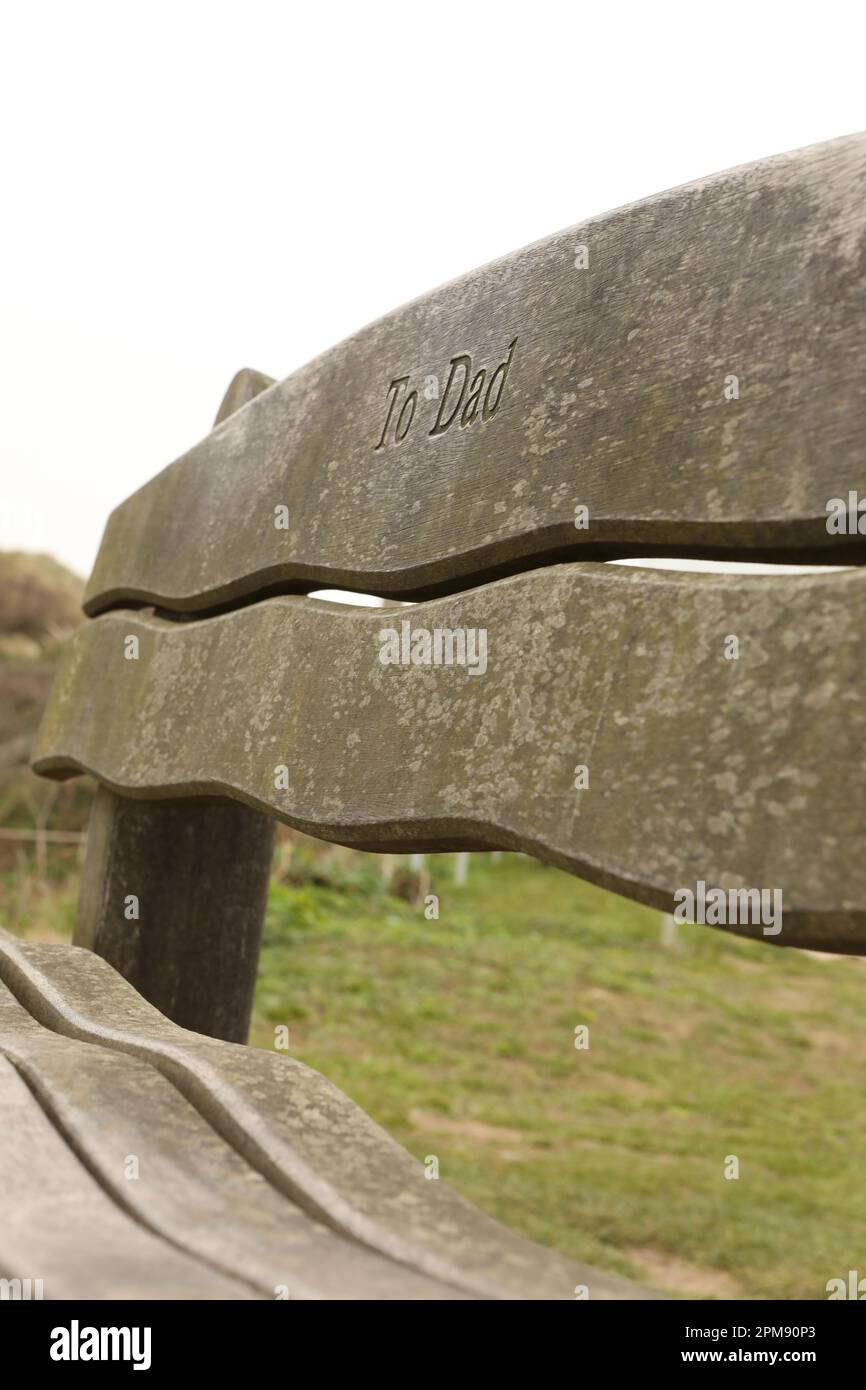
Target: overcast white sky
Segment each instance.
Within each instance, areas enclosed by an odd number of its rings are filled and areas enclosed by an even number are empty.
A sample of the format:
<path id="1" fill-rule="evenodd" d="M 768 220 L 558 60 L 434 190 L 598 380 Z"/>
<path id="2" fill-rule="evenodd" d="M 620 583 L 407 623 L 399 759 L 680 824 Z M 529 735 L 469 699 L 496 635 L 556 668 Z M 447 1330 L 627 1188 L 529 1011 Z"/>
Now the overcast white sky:
<path id="1" fill-rule="evenodd" d="M 244 364 L 281 377 L 370 320 L 459 273 L 597 213 L 720 169 L 866 127 L 863 21 L 855 4 L 736 4 L 403 4 L 145 3 L 38 3 L 0 8 L 0 126 L 2 130 L 0 298 L 0 548 L 45 549 L 85 575 L 91 565 L 109 509 L 207 432 L 229 377 Z"/>

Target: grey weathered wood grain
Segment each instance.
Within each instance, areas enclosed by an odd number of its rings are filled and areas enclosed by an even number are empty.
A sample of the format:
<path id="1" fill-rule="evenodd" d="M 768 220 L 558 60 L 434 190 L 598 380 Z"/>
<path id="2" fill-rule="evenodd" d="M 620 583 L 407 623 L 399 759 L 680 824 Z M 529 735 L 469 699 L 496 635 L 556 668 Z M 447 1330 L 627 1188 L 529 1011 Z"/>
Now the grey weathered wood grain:
<path id="1" fill-rule="evenodd" d="M 201 1263 L 148 1231 L 112 1202 L 54 1128 L 23 1079 L 5 1057 L 0 1058 L 0 1278 L 42 1280 L 44 1299 L 243 1299 L 255 1296 L 243 1284 Z"/>
<path id="2" fill-rule="evenodd" d="M 321 837 L 385 851 L 500 846 L 532 852 L 601 884 L 669 911 L 676 890 L 697 885 L 783 891 L 782 934 L 764 936 L 760 925 L 738 929 L 773 943 L 866 952 L 866 865 L 861 848 L 866 802 L 861 751 L 866 742 L 866 663 L 862 652 L 866 571 L 752 577 L 645 570 L 588 563 L 554 567 L 406 609 L 364 610 L 286 596 L 200 622 L 178 623 L 116 611 L 90 622 L 70 642 L 40 730 L 34 765 L 44 775 L 63 777 L 83 768 L 131 796 L 228 794 Z M 412 630 L 485 629 L 486 672 L 472 675 L 465 666 L 382 665 L 380 633 L 407 621 Z M 139 660 L 123 658 L 127 635 L 140 639 Z M 575 767 L 588 767 L 589 788 L 575 790 Z M 725 659 L 732 635 L 739 643 L 739 660 Z"/>
<path id="3" fill-rule="evenodd" d="M 661 552 L 832 562 L 866 553 L 866 537 L 831 537 L 826 529 L 828 499 L 866 490 L 866 321 L 866 136 L 858 135 L 747 166 L 612 212 L 477 270 L 371 325 L 258 397 L 119 507 L 111 517 L 86 596 L 88 613 L 134 599 L 180 611 L 203 610 L 257 593 L 331 585 L 408 598 L 431 596 L 547 560 Z M 465 372 L 456 365 L 453 392 L 445 396 L 452 359 L 471 357 L 471 380 L 452 427 L 435 432 L 451 415 Z M 470 424 L 472 381 L 485 370 L 477 417 Z M 411 427 L 399 416 L 410 391 L 418 391 Z M 575 530 L 575 506 L 589 507 L 589 528 Z M 738 377 L 739 399 L 724 398 L 728 377 Z M 279 507 L 289 508 L 288 530 L 273 524 Z M 508 371 L 486 398 L 496 368 L 508 361 Z M 588 267 L 576 269 L 576 246 L 588 248 Z"/>
<path id="4" fill-rule="evenodd" d="M 333 1233 L 276 1190 L 221 1137 L 158 1069 L 130 1053 L 69 1038 L 39 1024 L 0 982 L 0 1054 L 15 1066 L 43 1111 L 111 1201 L 94 1216 L 102 1232 L 102 1210 L 109 1210 L 109 1225 L 125 1224 L 111 1205 L 127 1212 L 141 1227 L 172 1247 L 261 1297 L 273 1299 L 281 1287 L 294 1299 L 342 1299 L 437 1300 L 463 1297 L 454 1287 L 435 1282 Z M 71 1257 L 58 1251 L 66 1288 L 80 1276 L 82 1252 L 76 1248 Z M 18 1168 L 28 1171 L 34 1158 L 26 1146 L 27 1133 L 19 1135 Z M 137 1161 L 137 1177 L 126 1175 L 129 1158 Z M 152 1275 L 145 1281 L 142 1296 L 152 1296 Z M 136 1276 L 133 1244 L 127 1278 Z M 18 1268 L 25 1270 L 41 1267 L 25 1260 Z M 92 1188 L 84 1179 L 77 1185 Z"/>
<path id="5" fill-rule="evenodd" d="M 227 389 L 215 418 L 215 427 L 220 425 L 244 406 L 275 384 L 275 379 L 252 369 L 244 368 L 235 374 Z"/>
<path id="6" fill-rule="evenodd" d="M 247 1040 L 273 847 L 273 823 L 243 804 L 214 801 L 201 803 L 131 802 L 102 786 L 92 808 L 75 925 L 75 942 L 99 953 L 126 977 L 155 1007 L 182 1026 L 232 1041 Z M 216 417 L 218 424 L 273 384 L 269 377 L 244 369 L 233 378 Z M 126 910 L 131 895 L 138 899 L 137 918 Z"/>
<path id="7" fill-rule="evenodd" d="M 320 1222 L 407 1268 L 407 1289 L 421 1288 L 408 1278 L 409 1270 L 479 1298 L 573 1299 L 575 1284 L 587 1284 L 593 1299 L 654 1297 L 626 1280 L 608 1276 L 520 1238 L 472 1206 L 441 1181 L 427 1181 L 423 1164 L 411 1157 L 332 1084 L 292 1058 L 202 1037 L 177 1027 L 151 1007 L 101 958 L 80 949 L 20 942 L 0 930 L 0 979 L 34 1019 L 53 1032 L 135 1058 L 168 1079 L 235 1153 L 290 1200 Z M 84 1081 L 76 1102 L 87 1104 Z"/>

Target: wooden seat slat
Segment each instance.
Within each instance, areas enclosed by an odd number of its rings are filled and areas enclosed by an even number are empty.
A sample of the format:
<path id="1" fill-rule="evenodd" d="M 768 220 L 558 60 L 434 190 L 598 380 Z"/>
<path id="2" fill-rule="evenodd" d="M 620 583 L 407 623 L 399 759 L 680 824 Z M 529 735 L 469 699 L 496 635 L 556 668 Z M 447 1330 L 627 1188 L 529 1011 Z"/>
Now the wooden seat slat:
<path id="1" fill-rule="evenodd" d="M 254 1296 L 242 1282 L 228 1277 L 180 1251 L 145 1228 L 112 1201 L 56 1131 L 26 1083 L 6 1058 L 0 1055 L 0 1255 L 0 1278 L 31 1281 L 29 1297 L 36 1297 L 33 1281 L 40 1280 L 44 1299 L 246 1299 Z"/>
<path id="2" fill-rule="evenodd" d="M 261 1298 L 344 1299 L 436 1300 L 461 1298 L 460 1291 L 425 1277 L 331 1231 L 274 1188 L 225 1141 L 159 1070 L 142 1058 L 111 1047 L 69 1038 L 38 1023 L 0 982 L 0 1055 L 14 1065 L 44 1110 L 117 1208 L 125 1210 L 146 1230 Z M 70 1285 L 81 1276 L 81 1255 L 77 1250 L 61 1272 Z M 26 1170 L 32 1158 L 22 1143 L 18 1164 Z M 153 1296 L 148 1284 L 140 1296 Z M 25 1261 L 18 1269 L 38 1267 Z"/>

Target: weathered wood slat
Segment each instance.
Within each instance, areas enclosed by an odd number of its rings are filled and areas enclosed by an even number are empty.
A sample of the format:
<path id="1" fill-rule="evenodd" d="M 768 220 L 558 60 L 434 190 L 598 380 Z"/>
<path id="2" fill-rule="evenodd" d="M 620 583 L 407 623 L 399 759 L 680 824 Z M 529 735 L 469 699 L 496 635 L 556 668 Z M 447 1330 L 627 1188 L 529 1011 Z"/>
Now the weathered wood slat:
<path id="1" fill-rule="evenodd" d="M 459 1291 L 424 1277 L 326 1229 L 280 1193 L 227 1144 L 163 1074 L 142 1059 L 114 1049 L 71 1039 L 40 1025 L 0 982 L 0 1054 L 14 1065 L 43 1109 L 113 1203 L 170 1246 L 226 1276 L 237 1297 L 239 1280 L 258 1296 L 273 1299 L 282 1288 L 294 1299 L 371 1298 L 397 1300 L 461 1298 Z M 71 1269 L 62 1253 L 64 1280 L 75 1281 L 81 1272 L 81 1251 L 75 1250 Z M 33 1159 L 23 1142 L 17 1157 L 20 1169 L 27 1171 Z M 40 1267 L 26 1262 L 18 1267 L 25 1270 Z M 142 1296 L 153 1296 L 149 1280 Z M 111 1210 L 110 1223 L 118 1224 L 118 1214 Z"/>
<path id="2" fill-rule="evenodd" d="M 195 1260 L 147 1230 L 113 1203 L 63 1140 L 22 1078 L 4 1057 L 0 1056 L 0 1237 L 0 1278 L 42 1281 L 44 1299 L 242 1299 L 254 1296 L 246 1286 Z"/>
<path id="3" fill-rule="evenodd" d="M 521 1239 L 472 1206 L 441 1181 L 427 1181 L 423 1165 L 408 1154 L 333 1085 L 292 1058 L 203 1037 L 177 1027 L 151 1007 L 101 958 L 79 949 L 20 942 L 0 930 L 0 978 L 33 1018 L 52 1031 L 138 1059 L 165 1077 L 245 1163 L 309 1215 L 405 1267 L 408 1291 L 420 1292 L 408 1272 L 480 1298 L 573 1299 L 575 1284 L 587 1284 L 592 1298 L 645 1298 L 653 1295 L 624 1280 L 609 1276 Z M 188 1149 L 181 1136 L 178 1161 L 198 1162 L 198 1148 Z M 163 1092 L 151 1082 L 153 1096 Z"/>
<path id="4" fill-rule="evenodd" d="M 594 219 L 465 276 L 373 324 L 260 396 L 120 506 L 110 519 L 85 601 L 89 614 L 132 599 L 179 611 L 201 611 L 251 595 L 332 585 L 406 598 L 428 597 L 546 561 L 656 552 L 831 562 L 866 554 L 865 537 L 829 535 L 827 500 L 866 493 L 866 352 L 864 232 L 866 228 L 866 136 L 855 136 L 740 168 Z M 575 508 L 589 508 L 589 529 L 575 529 Z"/>
<path id="5" fill-rule="evenodd" d="M 860 851 L 866 804 L 861 752 L 866 742 L 866 668 L 863 631 L 866 571 L 748 578 L 576 563 L 539 571 L 415 607 L 368 611 L 286 596 L 200 622 L 178 623 L 116 611 L 85 625 L 68 646 L 35 749 L 37 772 L 60 778 L 83 768 L 129 796 L 228 794 L 321 837 L 385 851 L 500 846 L 525 850 L 627 895 L 671 911 L 676 890 L 697 886 L 782 890 L 784 926 L 778 935 L 750 923 L 736 929 L 774 943 L 866 952 L 866 861 Z M 466 665 L 383 665 L 384 634 L 393 629 L 399 653 L 405 624 L 420 657 L 444 631 L 476 632 L 475 673 Z M 126 660 L 130 636 L 139 642 L 138 660 Z"/>

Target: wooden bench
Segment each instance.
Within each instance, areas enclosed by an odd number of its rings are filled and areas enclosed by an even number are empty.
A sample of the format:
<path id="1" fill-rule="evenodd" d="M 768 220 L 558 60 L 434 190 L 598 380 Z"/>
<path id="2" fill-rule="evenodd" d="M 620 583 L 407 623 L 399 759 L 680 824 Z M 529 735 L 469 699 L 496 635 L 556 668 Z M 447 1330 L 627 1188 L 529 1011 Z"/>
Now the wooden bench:
<path id="1" fill-rule="evenodd" d="M 280 383 L 247 371 L 233 381 L 211 434 L 112 513 L 85 599 L 89 620 L 70 640 L 42 724 L 33 767 L 53 779 L 89 772 L 98 780 L 73 948 L 0 940 L 0 1275 L 44 1279 L 45 1297 L 240 1298 L 630 1298 L 650 1294 L 515 1237 L 437 1181 L 327 1081 L 290 1057 L 245 1047 L 276 819 L 326 840 L 386 853 L 518 849 L 667 912 L 694 894 L 742 891 L 738 920 L 705 919 L 771 944 L 859 954 L 866 950 L 866 779 L 865 537 L 851 492 L 866 496 L 865 137 L 854 137 L 743 168 L 617 211 L 492 264 L 388 316 Z M 611 566 L 603 561 L 656 554 L 852 567 L 772 576 Z M 304 596 L 322 585 L 376 593 L 394 601 L 383 610 L 342 607 Z M 747 909 L 759 891 L 783 893 L 781 930 Z"/>

